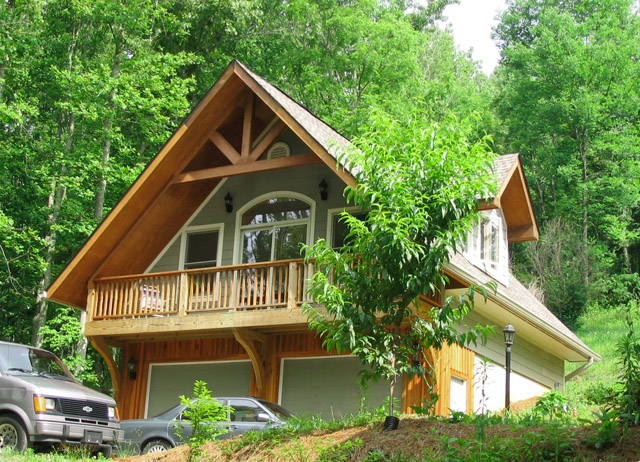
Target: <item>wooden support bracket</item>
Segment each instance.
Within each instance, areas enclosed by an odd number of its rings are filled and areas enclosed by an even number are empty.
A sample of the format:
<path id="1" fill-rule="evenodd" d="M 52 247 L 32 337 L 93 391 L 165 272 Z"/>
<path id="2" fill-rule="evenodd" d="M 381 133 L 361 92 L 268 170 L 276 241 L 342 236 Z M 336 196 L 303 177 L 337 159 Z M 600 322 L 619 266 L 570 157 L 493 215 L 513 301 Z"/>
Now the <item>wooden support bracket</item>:
<path id="1" fill-rule="evenodd" d="M 102 337 L 87 336 L 88 339 L 99 354 L 104 358 L 111 375 L 115 396 L 118 397 L 122 383 L 122 375 L 108 346 Z"/>
<path id="2" fill-rule="evenodd" d="M 249 356 L 252 364 L 256 382 L 256 386 L 261 393 L 265 390 L 267 379 L 267 362 L 266 358 L 267 354 L 267 336 L 246 328 L 231 328 L 235 338 L 243 347 Z"/>

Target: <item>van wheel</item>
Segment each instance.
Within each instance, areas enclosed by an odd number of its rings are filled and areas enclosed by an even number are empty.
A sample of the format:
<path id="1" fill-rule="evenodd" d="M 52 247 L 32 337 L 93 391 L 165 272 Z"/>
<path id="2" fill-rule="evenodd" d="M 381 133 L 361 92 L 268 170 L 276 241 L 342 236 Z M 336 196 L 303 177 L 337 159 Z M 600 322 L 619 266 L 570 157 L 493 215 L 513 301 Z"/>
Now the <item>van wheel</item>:
<path id="1" fill-rule="evenodd" d="M 28 445 L 28 440 L 26 432 L 22 424 L 13 417 L 5 416 L 0 416 L 0 451 L 7 449 L 21 451 L 27 450 Z"/>
<path id="2" fill-rule="evenodd" d="M 162 452 L 166 451 L 172 447 L 166 440 L 160 439 L 154 439 L 149 442 L 144 446 L 142 450 L 142 454 L 145 454 L 155 452 Z"/>

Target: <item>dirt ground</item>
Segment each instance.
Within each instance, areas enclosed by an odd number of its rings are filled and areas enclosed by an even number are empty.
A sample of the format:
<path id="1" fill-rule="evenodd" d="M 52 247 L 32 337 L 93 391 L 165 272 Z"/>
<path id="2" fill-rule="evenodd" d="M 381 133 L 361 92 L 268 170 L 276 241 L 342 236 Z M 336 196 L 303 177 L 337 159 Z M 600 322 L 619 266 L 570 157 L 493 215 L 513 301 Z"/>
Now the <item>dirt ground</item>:
<path id="1" fill-rule="evenodd" d="M 475 441 L 476 435 L 476 426 L 469 424 L 455 424 L 439 421 L 419 419 L 403 419 L 397 431 L 383 431 L 381 424 L 372 429 L 367 427 L 357 427 L 334 432 L 320 432 L 292 440 L 274 447 L 269 447 L 266 442 L 257 448 L 246 447 L 237 452 L 229 451 L 229 442 L 212 442 L 205 445 L 206 455 L 202 457 L 202 461 L 221 462 L 255 462 L 316 461 L 322 450 L 359 439 L 358 447 L 349 461 L 356 462 L 362 460 L 373 450 L 381 451 L 388 455 L 400 452 L 405 456 L 424 457 L 428 456 L 435 457 L 443 454 L 442 436 Z M 633 428 L 617 438 L 617 444 L 610 448 L 598 450 L 584 443 L 592 432 L 588 429 L 578 429 L 572 437 L 573 454 L 579 460 L 598 462 L 640 462 L 640 428 Z M 187 449 L 184 445 L 170 451 L 142 456 L 116 459 L 119 462 L 186 462 Z M 507 439 L 526 432 L 536 432 L 535 428 L 516 429 L 512 426 L 493 425 L 486 427 L 485 442 L 494 438 Z"/>

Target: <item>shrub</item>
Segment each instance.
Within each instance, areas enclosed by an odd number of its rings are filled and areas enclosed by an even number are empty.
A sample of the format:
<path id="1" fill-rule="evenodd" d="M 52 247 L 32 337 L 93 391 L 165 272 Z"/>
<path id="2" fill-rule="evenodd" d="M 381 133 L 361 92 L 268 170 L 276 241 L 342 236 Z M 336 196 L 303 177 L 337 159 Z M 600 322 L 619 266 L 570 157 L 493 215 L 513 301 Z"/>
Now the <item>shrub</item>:
<path id="1" fill-rule="evenodd" d="M 213 440 L 216 436 L 229 432 L 215 423 L 226 421 L 231 408 L 223 405 L 211 396 L 211 392 L 207 387 L 207 382 L 197 380 L 194 385 L 193 397 L 189 398 L 183 395 L 180 396 L 180 403 L 189 407 L 182 414 L 192 424 L 192 431 L 190 435 L 186 434 L 184 427 L 181 425 L 177 425 L 177 432 L 180 437 L 189 447 L 188 462 L 192 462 L 198 459 L 203 452 L 200 448 L 204 443 Z"/>

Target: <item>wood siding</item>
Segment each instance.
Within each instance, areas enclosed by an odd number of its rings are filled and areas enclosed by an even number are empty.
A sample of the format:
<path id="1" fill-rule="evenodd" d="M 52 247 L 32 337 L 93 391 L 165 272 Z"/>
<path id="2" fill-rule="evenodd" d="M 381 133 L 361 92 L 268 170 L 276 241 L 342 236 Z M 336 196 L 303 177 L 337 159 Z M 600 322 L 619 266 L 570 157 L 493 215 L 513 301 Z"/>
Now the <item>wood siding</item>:
<path id="1" fill-rule="evenodd" d="M 123 419 L 141 418 L 144 414 L 145 403 L 148 388 L 149 366 L 153 363 L 171 363 L 209 361 L 245 360 L 250 358 L 240 343 L 231 337 L 126 344 L 122 358 L 122 371 L 123 381 L 117 401 Z M 256 386 L 254 373 L 251 377 L 250 394 L 277 402 L 280 383 L 280 370 L 282 358 L 308 357 L 318 357 L 330 355 L 322 347 L 322 340 L 311 332 L 277 334 L 268 336 L 265 347 L 266 371 L 266 385 L 261 392 Z M 453 372 L 462 378 L 468 377 L 472 383 L 473 354 L 470 350 L 455 347 L 445 349 L 438 357 L 438 372 L 440 383 Z M 405 380 L 402 392 L 402 412 L 413 413 L 411 406 L 420 406 L 427 387 L 417 377 L 410 380 Z M 131 357 L 137 364 L 137 375 L 134 381 L 124 368 Z"/>

